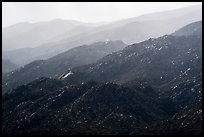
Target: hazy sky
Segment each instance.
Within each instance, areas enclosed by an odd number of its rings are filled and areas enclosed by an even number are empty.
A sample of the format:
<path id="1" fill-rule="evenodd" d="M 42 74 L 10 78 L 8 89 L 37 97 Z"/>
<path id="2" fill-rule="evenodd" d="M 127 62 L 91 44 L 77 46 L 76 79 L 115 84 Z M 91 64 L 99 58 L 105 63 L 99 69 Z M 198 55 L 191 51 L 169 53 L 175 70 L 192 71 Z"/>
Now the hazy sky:
<path id="1" fill-rule="evenodd" d="M 154 12 L 174 9 L 184 7 L 195 5 L 202 4 L 201 2 L 48 2 L 2 2 L 2 27 L 4 27 L 21 22 L 31 22 L 46 21 L 58 18 L 70 20 L 76 20 L 84 22 L 109 22 L 132 17 L 138 16 L 142 14 Z"/>

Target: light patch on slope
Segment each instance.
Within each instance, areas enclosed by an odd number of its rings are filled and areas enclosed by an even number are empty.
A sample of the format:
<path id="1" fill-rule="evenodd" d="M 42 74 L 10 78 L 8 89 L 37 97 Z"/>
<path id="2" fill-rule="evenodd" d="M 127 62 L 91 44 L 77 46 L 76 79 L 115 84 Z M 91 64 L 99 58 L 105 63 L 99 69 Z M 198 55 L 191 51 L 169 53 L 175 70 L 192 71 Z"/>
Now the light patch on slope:
<path id="1" fill-rule="evenodd" d="M 73 74 L 71 71 L 66 74 L 67 73 L 65 73 L 61 75 L 58 79 L 64 79 L 70 75 Z"/>
<path id="2" fill-rule="evenodd" d="M 160 51 L 162 48 L 161 46 L 158 50 Z"/>
<path id="3" fill-rule="evenodd" d="M 71 71 L 70 72 L 63 76 L 62 79 L 66 78 L 67 77 L 72 74 L 73 74 Z"/>

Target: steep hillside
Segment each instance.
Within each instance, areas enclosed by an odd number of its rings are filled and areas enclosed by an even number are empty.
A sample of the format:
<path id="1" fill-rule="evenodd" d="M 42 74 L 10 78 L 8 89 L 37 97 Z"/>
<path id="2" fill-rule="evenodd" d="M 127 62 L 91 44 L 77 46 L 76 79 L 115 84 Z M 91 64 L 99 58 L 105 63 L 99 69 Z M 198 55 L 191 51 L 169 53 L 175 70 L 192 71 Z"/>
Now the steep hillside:
<path id="1" fill-rule="evenodd" d="M 202 35 L 199 31 L 194 31 L 198 33 L 191 33 L 196 28 L 200 28 L 201 23 L 193 23 L 189 25 L 195 27 L 189 27 L 192 31 L 183 31 L 186 27 L 176 32 L 182 36 L 166 35 L 155 39 L 151 39 L 125 47 L 124 49 L 106 56 L 91 64 L 68 69 L 64 71 L 54 79 L 52 78 L 39 78 L 27 84 L 22 85 L 10 90 L 4 94 L 2 98 L 3 102 L 2 106 L 3 110 L 2 117 L 3 124 L 2 128 L 3 134 L 10 135 L 73 135 L 79 135 L 83 134 L 92 135 L 145 135 L 149 134 L 154 135 L 202 135 Z M 68 54 L 57 55 L 55 62 L 64 59 L 64 56 L 68 57 Z M 38 66 L 38 64 L 44 64 L 44 61 L 38 61 L 26 66 Z M 102 46 L 97 43 L 99 46 L 97 49 Z M 15 75 L 19 74 L 15 71 Z M 12 87 L 13 85 L 7 86 Z"/>
<path id="2" fill-rule="evenodd" d="M 131 45 L 122 50 L 115 53 L 109 55 L 96 62 L 96 63 L 85 66 L 72 69 L 73 75 L 67 78 L 71 82 L 75 81 L 80 83 L 88 80 L 93 79 L 101 81 L 111 81 L 121 83 L 132 81 L 147 81 L 154 85 L 160 85 L 169 82 L 179 75 L 183 76 L 184 75 L 195 76 L 202 72 L 202 37 L 192 36 L 182 37 L 167 35 L 154 39 L 150 39 L 146 41 L 136 44 Z"/>
<path id="3" fill-rule="evenodd" d="M 3 89 L 3 93 L 7 91 L 7 90 L 30 82 L 40 77 L 58 77 L 63 73 L 72 68 L 75 67 L 92 63 L 113 52 L 115 52 L 119 50 L 124 48 L 126 45 L 121 41 L 107 41 L 105 42 L 100 42 L 94 43 L 90 45 L 85 45 L 74 48 L 67 51 L 58 55 L 47 60 L 38 60 L 26 65 L 15 71 L 8 73 L 3 76 L 3 83 L 2 87 Z"/>
<path id="4" fill-rule="evenodd" d="M 129 134 L 137 128 L 142 127 L 169 117 L 167 112 L 161 109 L 158 104 L 163 104 L 153 98 L 158 95 L 152 88 L 148 87 L 142 89 L 138 88 L 138 90 L 111 83 L 100 83 L 92 81 L 78 85 L 71 85 L 62 81 L 52 79 L 42 78 L 26 85 L 21 86 L 3 96 L 3 134 L 20 134 L 62 134 L 62 135 L 79 134 Z"/>

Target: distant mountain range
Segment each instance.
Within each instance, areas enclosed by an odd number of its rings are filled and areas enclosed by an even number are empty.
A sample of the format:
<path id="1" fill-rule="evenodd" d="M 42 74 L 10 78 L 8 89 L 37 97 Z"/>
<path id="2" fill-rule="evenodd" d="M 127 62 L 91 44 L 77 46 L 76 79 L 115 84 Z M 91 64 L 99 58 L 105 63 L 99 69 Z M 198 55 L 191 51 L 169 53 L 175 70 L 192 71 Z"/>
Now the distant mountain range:
<path id="1" fill-rule="evenodd" d="M 23 48 L 31 48 L 39 46 L 45 43 L 51 43 L 55 41 L 56 41 L 58 36 L 62 37 L 63 34 L 68 32 L 69 36 L 75 35 L 91 28 L 99 25 L 101 24 L 91 23 L 83 23 L 78 21 L 70 20 L 55 19 L 55 20 L 40 22 L 34 23 L 30 23 L 26 22 L 20 23 L 4 28 L 3 29 L 2 42 L 3 40 L 3 51 L 6 50 L 13 50 Z"/>
<path id="2" fill-rule="evenodd" d="M 125 44 L 130 44 L 143 41 L 148 39 L 151 37 L 158 37 L 163 35 L 172 33 L 175 31 L 188 24 L 202 19 L 202 6 L 193 6 L 180 9 L 150 14 L 145 15 L 133 18 L 122 20 L 111 23 L 105 24 L 90 24 L 73 21 L 56 20 L 48 22 L 44 22 L 32 24 L 27 23 L 19 24 L 3 29 L 3 58 L 8 59 L 20 66 L 24 65 L 33 61 L 38 60 L 47 59 L 72 48 L 81 45 L 85 44 L 89 44 L 100 41 L 111 40 L 122 40 Z M 14 47 L 19 49 L 14 50 L 6 51 L 6 47 Z"/>
<path id="3" fill-rule="evenodd" d="M 17 88 L 6 91 L 2 98 L 3 102 L 3 111 L 2 118 L 3 124 L 2 129 L 4 134 L 17 134 L 46 135 L 50 134 L 65 135 L 93 134 L 114 135 L 198 135 L 202 135 L 202 34 L 200 29 L 202 28 L 202 21 L 198 21 L 187 25 L 169 35 L 165 35 L 157 38 L 151 38 L 147 40 L 127 46 L 119 40 L 117 42 L 121 43 L 121 50 L 111 53 L 104 52 L 109 54 L 89 64 L 66 69 L 62 67 L 62 73 L 50 78 L 41 77 L 27 84 L 16 87 L 10 83 L 14 80 L 13 73 L 17 76 L 18 71 L 5 74 L 6 79 L 3 79 L 3 88 Z M 36 62 L 29 64 L 33 67 L 26 66 L 27 70 L 22 68 L 18 79 L 12 83 L 22 82 L 26 78 L 20 79 L 25 74 L 29 76 L 30 69 L 31 71 L 30 76 L 35 71 L 31 68 L 36 68 L 40 63 Z M 76 53 L 87 53 L 86 48 L 93 49 L 98 55 L 98 50 L 105 46 L 97 46 L 84 46 L 72 49 L 72 54 L 77 49 Z M 49 60 L 57 65 L 59 61 L 69 59 L 69 55 L 77 59 L 68 51 Z M 49 72 L 49 66 L 43 66 Z M 79 58 L 80 59 L 87 56 L 87 55 Z"/>

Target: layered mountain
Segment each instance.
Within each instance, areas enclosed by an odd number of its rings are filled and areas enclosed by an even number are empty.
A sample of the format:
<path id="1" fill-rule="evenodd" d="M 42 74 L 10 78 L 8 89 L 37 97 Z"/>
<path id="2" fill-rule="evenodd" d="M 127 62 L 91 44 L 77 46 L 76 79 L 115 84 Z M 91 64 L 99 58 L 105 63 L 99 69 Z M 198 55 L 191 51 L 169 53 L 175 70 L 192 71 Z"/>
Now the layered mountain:
<path id="1" fill-rule="evenodd" d="M 170 34 L 186 25 L 196 21 L 202 20 L 202 15 L 201 13 L 202 9 L 200 5 L 196 5 L 198 6 L 193 6 L 174 10 L 155 13 L 143 15 L 138 17 L 131 18 L 118 21 L 108 24 L 100 26 L 96 28 L 92 31 L 84 36 L 84 34 L 80 35 L 80 41 L 82 37 L 83 43 L 92 42 L 94 37 L 97 41 L 101 40 L 108 39 L 114 40 L 115 39 L 119 39 L 125 42 L 125 43 L 130 44 L 143 41 L 151 37 L 156 37 L 161 36 L 166 34 Z M 71 40 L 75 42 L 79 41 L 79 38 L 75 37 L 70 38 L 72 39 L 65 39 L 65 41 L 69 41 Z"/>
<path id="2" fill-rule="evenodd" d="M 121 50 L 108 55 L 91 64 L 68 69 L 59 75 L 59 77 L 54 79 L 50 78 L 39 78 L 34 81 L 11 90 L 3 95 L 3 117 L 2 115 L 3 125 L 2 129 L 4 134 L 17 134 L 48 135 L 52 134 L 63 135 L 95 134 L 112 135 L 144 135 L 148 134 L 159 135 L 202 135 L 202 34 L 197 31 L 191 32 L 203 27 L 201 22 L 195 22 L 179 30 L 172 34 L 130 45 Z M 174 35 L 175 33 L 180 35 Z"/>
<path id="3" fill-rule="evenodd" d="M 40 77 L 58 77 L 63 73 L 72 68 L 75 67 L 92 63 L 113 52 L 115 52 L 122 49 L 127 45 L 123 43 L 124 42 L 117 40 L 119 41 L 110 41 L 100 42 L 94 43 L 90 45 L 83 45 L 69 50 L 51 58 L 47 60 L 38 60 L 30 63 L 16 70 L 3 75 L 3 83 L 2 87 L 3 89 L 3 93 L 7 91 L 9 89 L 14 88 L 21 85 L 26 84 Z"/>
<path id="4" fill-rule="evenodd" d="M 75 35 L 79 33 L 83 32 L 93 27 L 97 26 L 97 24 L 85 23 L 77 21 L 71 20 L 67 20 L 55 19 L 55 20 L 40 22 L 34 23 L 30 23 L 26 22 L 15 24 L 11 26 L 4 28 L 3 27 L 2 34 L 3 51 L 6 50 L 12 50 L 22 48 L 33 48 L 45 43 L 51 43 L 59 39 L 57 37 L 65 33 L 69 33 L 69 36 Z"/>
<path id="5" fill-rule="evenodd" d="M 180 9 L 150 14 L 145 15 L 133 18 L 122 20 L 107 24 L 89 28 L 82 26 L 78 26 L 53 38 L 51 38 L 50 42 L 41 45 L 35 48 L 27 49 L 17 50 L 4 52 L 3 55 L 6 59 L 10 59 L 13 62 L 19 65 L 24 65 L 31 62 L 35 60 L 47 59 L 60 53 L 71 48 L 84 44 L 90 44 L 98 41 L 113 40 L 121 40 L 126 43 L 129 44 L 146 40 L 151 37 L 158 37 L 163 35 L 172 33 L 177 30 L 186 25 L 195 21 L 198 21 L 202 19 L 202 7 L 199 5 L 196 6 L 188 7 Z M 26 51 L 27 54 L 22 54 Z M 26 55 L 29 54 L 30 56 Z"/>
<path id="6" fill-rule="evenodd" d="M 202 59 L 202 20 L 188 25 L 172 34 L 163 36 L 156 39 L 152 39 L 139 43 L 131 45 L 120 51 L 107 56 L 93 64 L 88 65 L 81 67 L 75 68 L 70 72 L 74 73 L 65 79 L 70 83 L 82 83 L 91 79 L 99 81 L 110 81 L 131 86 L 137 88 L 136 83 L 140 82 L 139 87 L 143 87 L 147 84 L 151 85 L 157 89 L 159 94 L 158 98 L 163 100 L 170 99 L 176 104 L 173 106 L 179 110 L 177 113 L 169 111 L 169 114 L 174 114 L 174 116 L 160 122 L 148 125 L 148 126 L 138 131 L 133 131 L 132 134 L 138 134 L 143 133 L 168 135 L 171 134 L 202 134 Z M 166 110 L 172 110 L 167 107 Z"/>
<path id="7" fill-rule="evenodd" d="M 72 69 L 72 76 L 65 78 L 71 82 L 78 82 L 80 83 L 92 79 L 99 81 L 110 81 L 119 83 L 123 83 L 135 81 L 147 81 L 151 84 L 156 85 L 161 85 L 171 81 L 176 78 L 182 76 L 188 75 L 189 77 L 193 77 L 199 75 L 202 71 L 202 34 L 200 31 L 196 31 L 200 34 L 192 35 L 190 30 L 188 35 L 183 29 L 187 30 L 188 26 L 181 30 L 181 32 L 178 31 L 173 34 L 178 33 L 183 34 L 183 36 L 179 36 L 167 35 L 154 39 L 150 38 L 149 40 L 134 44 L 128 46 L 122 50 L 111 54 L 101 59 L 95 63 L 88 65 Z M 193 29 L 202 28 L 202 23 L 196 22 L 190 25 L 194 25 Z M 191 31 L 192 27 L 189 27 Z"/>

